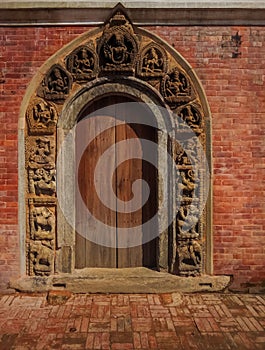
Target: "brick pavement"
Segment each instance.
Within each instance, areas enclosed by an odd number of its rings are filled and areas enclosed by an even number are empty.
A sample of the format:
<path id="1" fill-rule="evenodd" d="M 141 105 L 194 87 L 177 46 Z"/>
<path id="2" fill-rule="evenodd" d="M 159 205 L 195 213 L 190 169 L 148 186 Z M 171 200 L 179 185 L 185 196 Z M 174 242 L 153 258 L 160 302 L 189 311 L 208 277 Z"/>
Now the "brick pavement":
<path id="1" fill-rule="evenodd" d="M 174 293 L 155 295 L 156 294 L 104 295 L 98 294 L 94 295 L 88 294 L 72 295 L 65 303 L 58 305 L 49 305 L 45 295 L 5 295 L 0 297 L 0 350 L 18 350 L 79 349 L 160 349 L 197 350 L 240 349 L 265 349 L 265 296 L 260 295 L 232 294 L 183 294 Z"/>

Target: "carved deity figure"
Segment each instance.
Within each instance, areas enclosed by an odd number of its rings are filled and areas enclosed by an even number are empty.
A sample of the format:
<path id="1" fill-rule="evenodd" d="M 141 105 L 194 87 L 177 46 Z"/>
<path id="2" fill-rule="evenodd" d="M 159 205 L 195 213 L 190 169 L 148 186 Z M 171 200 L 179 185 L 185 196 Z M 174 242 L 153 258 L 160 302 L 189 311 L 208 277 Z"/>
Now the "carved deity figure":
<path id="1" fill-rule="evenodd" d="M 58 67 L 54 68 L 50 75 L 48 79 L 48 84 L 47 89 L 48 87 L 48 92 L 54 94 L 67 94 L 69 89 L 68 84 L 69 83 L 68 80 L 67 76 L 63 76 L 62 73 Z"/>
<path id="2" fill-rule="evenodd" d="M 43 194 L 44 195 L 52 195 L 55 193 L 56 187 L 55 173 L 55 169 L 51 169 L 37 168 L 39 169 L 29 171 L 29 184 L 30 192 L 39 195 Z"/>
<path id="3" fill-rule="evenodd" d="M 104 51 L 103 49 L 105 60 L 106 58 L 106 65 L 128 65 L 131 61 L 130 57 L 130 53 L 128 50 L 128 48 L 125 43 L 125 37 L 123 33 L 117 32 L 112 35 L 112 36 L 104 45 Z"/>
<path id="4" fill-rule="evenodd" d="M 157 72 L 161 72 L 163 67 L 163 58 L 159 56 L 158 51 L 153 47 L 147 51 L 143 58 L 142 70 L 146 72 L 153 73 Z"/>
<path id="5" fill-rule="evenodd" d="M 165 81 L 165 92 L 167 97 L 184 96 L 188 94 L 188 86 L 186 78 L 177 70 L 174 70 L 171 74 L 167 75 Z"/>
<path id="6" fill-rule="evenodd" d="M 39 128 L 46 128 L 50 125 L 48 124 L 54 123 L 56 115 L 56 113 L 55 108 L 43 102 L 38 102 L 33 108 L 33 117 L 35 122 L 34 127 Z"/>
<path id="7" fill-rule="evenodd" d="M 196 238 L 200 235 L 196 231 L 196 225 L 198 222 L 200 216 L 200 212 L 197 205 L 191 203 L 188 207 L 184 206 L 180 207 L 178 216 L 177 220 L 177 224 L 179 231 L 179 236 L 182 237 Z"/>
<path id="8" fill-rule="evenodd" d="M 31 241 L 29 250 L 30 266 L 30 273 L 31 275 L 42 276 L 47 276 L 51 274 L 53 270 L 54 253 L 53 250 L 43 245 L 40 241 L 35 241 L 37 242 L 32 242 Z"/>
<path id="9" fill-rule="evenodd" d="M 181 111 L 180 116 L 195 133 L 199 134 L 202 132 L 201 125 L 201 118 L 198 112 L 193 108 L 189 105 L 188 105 Z"/>
<path id="10" fill-rule="evenodd" d="M 50 140 L 44 137 L 41 137 L 36 140 L 36 147 L 31 149 L 30 151 L 29 160 L 29 164 L 30 168 L 34 169 L 38 168 L 53 169 L 54 167 L 54 163 L 51 149 Z"/>
<path id="11" fill-rule="evenodd" d="M 94 67 L 94 59 L 93 57 L 86 48 L 82 48 L 79 52 L 74 55 L 73 64 L 73 73 L 76 74 L 87 74 L 92 72 Z"/>

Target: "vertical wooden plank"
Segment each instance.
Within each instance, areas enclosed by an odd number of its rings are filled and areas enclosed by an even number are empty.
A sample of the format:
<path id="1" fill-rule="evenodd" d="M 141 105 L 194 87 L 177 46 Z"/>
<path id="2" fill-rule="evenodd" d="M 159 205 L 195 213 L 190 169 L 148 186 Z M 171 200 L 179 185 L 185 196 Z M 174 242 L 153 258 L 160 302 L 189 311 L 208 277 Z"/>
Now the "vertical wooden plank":
<path id="1" fill-rule="evenodd" d="M 124 124 L 116 126 L 116 164 L 118 165 L 121 159 L 128 159 L 128 160 L 119 165 L 116 170 L 117 176 L 117 198 L 124 202 L 124 204 L 133 198 L 132 185 L 135 180 L 142 178 L 142 166 L 141 155 L 142 157 L 141 143 L 133 129 L 128 124 L 122 123 Z M 131 267 L 142 266 L 142 245 L 130 248 L 118 248 L 118 267 Z M 122 239 L 124 240 L 124 235 L 120 234 L 118 229 L 128 228 L 132 228 L 135 226 L 140 226 L 142 223 L 142 207 L 139 210 L 127 213 L 124 213 L 117 211 L 117 242 Z M 119 147 L 118 142 L 128 139 L 134 139 L 134 153 L 136 148 L 140 158 L 141 159 L 133 159 L 132 154 L 132 147 Z M 139 198 L 140 202 L 141 198 Z"/>
<path id="2" fill-rule="evenodd" d="M 152 225 L 147 223 L 155 216 L 157 212 L 157 169 L 156 165 L 153 165 L 145 160 L 143 160 L 142 164 L 142 178 L 149 184 L 150 190 L 150 194 L 148 200 L 142 209 L 142 221 L 145 226 L 143 226 L 143 234 L 145 237 L 156 236 L 158 235 L 158 224 L 157 219 Z M 157 268 L 157 237 L 143 244 L 143 266 L 153 268 Z M 136 125 L 135 128 L 137 131 L 138 136 L 142 139 L 146 139 L 152 142 L 157 143 L 156 136 L 156 129 L 150 126 L 146 125 Z M 143 148 L 143 159 L 147 159 L 148 157 L 147 150 Z M 152 158 L 157 162 L 157 154 L 152 154 Z"/>
<path id="3" fill-rule="evenodd" d="M 86 125 L 82 126 L 83 129 L 81 133 L 82 136 L 93 140 L 87 147 L 81 159 L 78 174 L 78 182 L 83 199 L 91 214 L 100 221 L 109 226 L 109 232 L 111 233 L 116 230 L 116 212 L 105 206 L 101 201 L 101 197 L 108 198 L 112 201 L 113 206 L 115 206 L 115 197 L 110 189 L 107 185 L 109 176 L 113 176 L 109 173 L 110 163 L 115 163 L 115 151 L 108 157 L 108 163 L 103 164 L 103 168 L 96 180 L 100 186 L 99 197 L 96 191 L 94 181 L 94 171 L 98 161 L 102 155 L 108 148 L 114 144 L 115 140 L 115 127 L 105 130 L 112 125 L 111 119 L 105 120 L 103 124 L 98 122 L 99 116 L 95 119 L 93 119 Z M 76 247 L 77 251 L 76 258 L 76 268 L 89 267 L 116 267 L 116 249 L 97 244 L 86 239 L 80 238 L 77 234 Z M 78 212 L 78 205 L 76 215 L 80 226 L 85 230 L 89 230 L 97 235 L 101 235 L 101 232 L 95 232 L 97 229 L 89 218 Z M 114 240 L 111 246 L 116 247 L 115 234 L 113 234 Z"/>

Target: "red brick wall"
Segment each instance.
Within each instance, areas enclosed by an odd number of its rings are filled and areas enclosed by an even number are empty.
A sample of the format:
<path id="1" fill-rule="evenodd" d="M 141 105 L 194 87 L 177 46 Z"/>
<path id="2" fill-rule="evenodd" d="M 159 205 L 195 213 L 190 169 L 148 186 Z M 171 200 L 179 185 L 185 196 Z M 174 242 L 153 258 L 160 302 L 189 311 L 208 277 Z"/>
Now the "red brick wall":
<path id="1" fill-rule="evenodd" d="M 149 30 L 155 33 L 177 49 L 192 66 L 195 70 L 204 87 L 212 114 L 213 168 L 214 178 L 213 199 L 214 273 L 234 275 L 234 289 L 242 288 L 248 283 L 253 284 L 265 281 L 265 233 L 265 117 L 264 113 L 265 109 L 265 27 L 150 27 Z M 10 277 L 19 276 L 18 192 L 17 159 L 17 136 L 19 109 L 28 84 L 41 65 L 62 46 L 91 28 L 85 27 L 57 27 L 41 28 L 0 28 L 1 53 L 0 70 L 0 168 L 0 288 L 4 288 Z M 235 35 L 238 30 L 242 43 L 238 50 L 241 54 L 236 58 L 232 58 L 233 47 L 229 46 L 231 35 Z"/>

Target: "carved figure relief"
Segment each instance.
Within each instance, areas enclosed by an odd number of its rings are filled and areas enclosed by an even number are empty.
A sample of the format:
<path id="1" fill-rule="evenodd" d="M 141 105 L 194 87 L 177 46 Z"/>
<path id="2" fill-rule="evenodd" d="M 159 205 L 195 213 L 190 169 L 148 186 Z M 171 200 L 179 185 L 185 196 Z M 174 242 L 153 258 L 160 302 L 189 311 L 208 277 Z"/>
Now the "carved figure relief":
<path id="1" fill-rule="evenodd" d="M 191 169 L 194 164 L 198 161 L 197 157 L 198 157 L 196 148 L 197 144 L 197 143 L 193 138 L 189 138 L 184 144 L 184 149 L 181 145 L 177 144 L 175 148 L 175 161 L 178 169 L 184 168 L 186 169 L 187 167 Z"/>
<path id="2" fill-rule="evenodd" d="M 55 202 L 44 199 L 29 199 L 29 221 L 30 235 L 28 238 L 29 275 L 47 276 L 54 271 L 54 251 L 55 247 L 56 225 L 55 206 Z"/>
<path id="3" fill-rule="evenodd" d="M 118 11 L 105 27 L 101 38 L 98 45 L 99 59 L 100 66 L 102 70 L 114 73 L 119 71 L 126 72 L 133 72 L 134 64 L 135 57 L 137 52 L 137 44 L 136 39 L 133 35 L 133 30 L 131 25 L 124 15 Z"/>
<path id="4" fill-rule="evenodd" d="M 196 225 L 198 221 L 198 215 L 200 215 L 198 207 L 196 204 L 193 203 L 189 205 L 182 204 L 179 210 L 179 212 L 177 218 L 179 237 L 180 238 L 198 238 L 199 236 Z"/>
<path id="5" fill-rule="evenodd" d="M 75 80 L 80 82 L 90 80 L 95 77 L 98 70 L 98 61 L 97 56 L 92 47 L 85 46 L 81 46 L 68 56 L 66 60 L 67 69 L 72 75 Z"/>
<path id="6" fill-rule="evenodd" d="M 51 196 L 55 194 L 56 188 L 56 186 L 55 169 L 49 169 L 40 168 L 33 170 L 29 170 L 29 190 L 30 192 L 39 196 L 42 195 L 47 195 Z"/>
<path id="7" fill-rule="evenodd" d="M 158 46 L 159 45 L 149 44 L 142 52 L 140 55 L 139 65 L 138 70 L 138 74 L 142 76 L 151 77 L 164 76 L 162 75 L 166 72 L 167 66 L 167 59 L 166 54 L 163 49 Z"/>
<path id="8" fill-rule="evenodd" d="M 31 169 L 37 169 L 41 168 L 48 169 L 54 169 L 55 167 L 55 157 L 54 142 L 52 138 L 44 137 L 45 136 L 41 137 L 40 137 L 29 139 L 29 146 L 28 144 L 29 149 L 27 153 L 28 159 L 28 167 Z"/>
<path id="9" fill-rule="evenodd" d="M 185 170 L 180 171 L 181 181 L 182 182 L 178 183 L 179 191 L 181 194 L 181 196 L 185 198 L 185 197 L 192 198 L 194 194 L 194 191 L 197 186 L 196 181 L 196 177 L 193 169 L 189 169 L 184 171 Z"/>
<path id="10" fill-rule="evenodd" d="M 67 98 L 71 88 L 72 82 L 72 77 L 58 64 L 52 67 L 43 80 L 42 85 L 39 89 L 38 95 L 48 100 L 54 101 L 58 103 L 63 103 L 66 98 Z"/>
<path id="11" fill-rule="evenodd" d="M 202 118 L 200 113 L 197 108 L 196 108 L 192 105 L 188 104 L 183 108 L 178 108 L 176 112 L 186 124 L 187 125 L 191 128 L 196 135 L 200 135 L 201 134 L 203 130 L 202 125 Z"/>
<path id="12" fill-rule="evenodd" d="M 196 240 L 191 239 L 186 242 L 181 242 L 179 246 L 178 247 L 179 269 L 180 275 L 197 275 L 200 273 L 201 265 L 202 252 L 200 243 Z"/>
<path id="13" fill-rule="evenodd" d="M 173 109 L 179 105 L 189 101 L 192 99 L 191 92 L 191 87 L 188 79 L 183 72 L 176 68 L 169 72 L 171 73 L 166 74 L 162 80 L 161 91 L 165 99 L 168 103 Z"/>
<path id="14" fill-rule="evenodd" d="M 29 255 L 30 265 L 29 274 L 32 276 L 49 276 L 54 270 L 54 253 L 52 249 L 46 246 L 40 241 L 34 241 L 30 243 L 29 248 Z"/>
<path id="15" fill-rule="evenodd" d="M 55 217 L 53 212 L 47 207 L 33 207 L 30 213 L 31 217 L 30 219 L 31 225 L 31 238 L 35 240 L 44 240 L 49 242 L 49 245 L 51 245 L 51 240 L 52 242 L 55 238 Z"/>
<path id="16" fill-rule="evenodd" d="M 39 134 L 43 133 L 47 134 L 51 134 L 54 132 L 57 120 L 57 113 L 56 109 L 52 104 L 45 101 L 41 99 L 34 99 L 30 105 L 27 111 L 27 115 L 26 115 L 28 123 L 29 129 L 30 134 Z"/>

